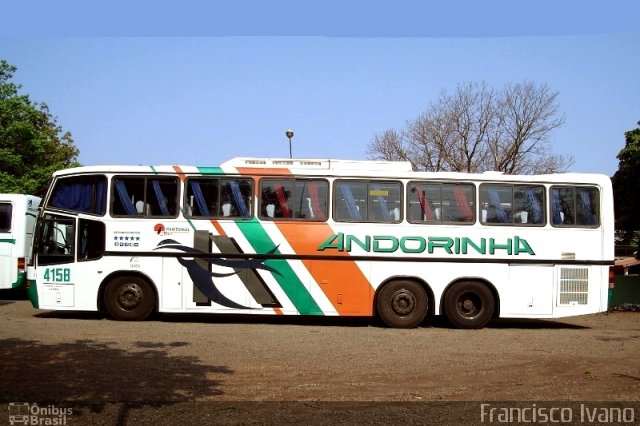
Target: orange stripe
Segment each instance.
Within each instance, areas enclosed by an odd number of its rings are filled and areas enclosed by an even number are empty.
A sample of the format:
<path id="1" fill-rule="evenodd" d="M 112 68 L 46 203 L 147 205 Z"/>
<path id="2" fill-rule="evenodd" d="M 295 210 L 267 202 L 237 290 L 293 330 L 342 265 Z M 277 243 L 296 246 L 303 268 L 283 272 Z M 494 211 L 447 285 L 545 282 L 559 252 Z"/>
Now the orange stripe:
<path id="1" fill-rule="evenodd" d="M 186 176 L 179 166 L 173 166 L 174 169 L 178 175 L 181 181 L 184 182 L 186 177 Z"/>
<path id="2" fill-rule="evenodd" d="M 373 289 L 369 282 L 354 261 L 343 260 L 339 261 L 317 260 L 302 260 L 304 265 L 340 315 L 371 315 L 373 311 Z M 334 232 L 327 223 L 299 222 L 293 223 L 277 222 L 277 226 L 297 255 L 312 254 L 323 254 L 316 249 Z M 349 253 L 332 251 L 330 255 L 336 255 L 349 257 Z"/>
<path id="3" fill-rule="evenodd" d="M 281 309 L 276 307 L 273 308 L 277 316 L 278 315 L 283 315 L 283 313 Z"/>
<path id="4" fill-rule="evenodd" d="M 373 290 L 369 282 L 358 267 L 353 261 L 302 260 L 304 265 L 340 315 L 371 315 L 373 311 Z M 322 254 L 315 250 L 334 232 L 328 224 L 321 222 L 297 222 L 293 223 L 277 222 L 277 226 L 296 254 Z M 255 179 L 260 175 L 275 175 L 292 176 L 290 169 L 254 168 L 237 168 L 238 172 L 244 175 L 252 175 Z M 345 252 L 332 252 L 331 255 L 350 256 Z M 256 188 L 256 197 L 259 197 L 258 188 Z"/>
<path id="5" fill-rule="evenodd" d="M 227 236 L 226 232 L 224 230 L 218 222 L 218 221 L 211 219 L 210 221 L 220 236 Z"/>

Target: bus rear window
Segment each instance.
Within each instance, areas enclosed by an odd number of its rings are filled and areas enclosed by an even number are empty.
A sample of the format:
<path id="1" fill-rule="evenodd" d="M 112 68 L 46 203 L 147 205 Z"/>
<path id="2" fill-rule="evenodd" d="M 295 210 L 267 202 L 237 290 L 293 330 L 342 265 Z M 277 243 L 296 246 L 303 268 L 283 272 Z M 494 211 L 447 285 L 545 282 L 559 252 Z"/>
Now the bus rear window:
<path id="1" fill-rule="evenodd" d="M 7 232 L 11 231 L 12 219 L 12 203 L 0 203 L 0 232 Z"/>

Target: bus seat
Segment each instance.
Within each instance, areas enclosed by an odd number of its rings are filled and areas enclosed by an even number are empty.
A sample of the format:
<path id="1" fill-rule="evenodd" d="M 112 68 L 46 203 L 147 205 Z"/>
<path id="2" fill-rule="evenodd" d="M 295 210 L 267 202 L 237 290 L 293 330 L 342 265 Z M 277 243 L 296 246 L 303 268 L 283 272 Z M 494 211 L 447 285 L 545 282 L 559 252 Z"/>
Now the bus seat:
<path id="1" fill-rule="evenodd" d="M 138 214 L 141 214 L 150 215 L 151 208 L 149 204 L 141 200 L 138 200 L 135 204 L 136 210 Z"/>
<path id="2" fill-rule="evenodd" d="M 400 220 L 400 211 L 399 207 L 392 208 L 394 209 L 389 210 L 389 213 L 391 220 L 398 221 Z"/>
<path id="3" fill-rule="evenodd" d="M 267 216 L 273 218 L 275 215 L 275 205 L 271 203 L 266 205 L 266 212 Z"/>

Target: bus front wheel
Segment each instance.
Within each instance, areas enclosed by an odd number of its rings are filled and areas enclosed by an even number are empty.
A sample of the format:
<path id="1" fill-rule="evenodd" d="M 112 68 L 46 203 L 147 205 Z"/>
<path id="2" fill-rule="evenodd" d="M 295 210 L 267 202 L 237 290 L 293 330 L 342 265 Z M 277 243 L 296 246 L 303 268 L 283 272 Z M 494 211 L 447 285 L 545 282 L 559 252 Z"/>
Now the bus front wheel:
<path id="1" fill-rule="evenodd" d="M 444 303 L 444 309 L 446 317 L 455 327 L 465 329 L 474 329 L 481 328 L 492 318 L 494 310 L 495 303 L 493 295 L 487 286 L 479 282 L 471 281 L 462 281 L 453 285 L 446 293 Z"/>
<path id="2" fill-rule="evenodd" d="M 413 328 L 418 326 L 425 319 L 428 309 L 428 299 L 425 290 L 417 282 L 406 280 L 398 280 L 387 283 L 380 291 L 377 297 L 376 305 L 378 314 L 380 318 L 386 325 L 396 328 Z"/>
<path id="3" fill-rule="evenodd" d="M 140 277 L 123 276 L 114 279 L 107 284 L 104 294 L 104 304 L 109 315 L 113 318 L 119 320 L 138 321 L 143 320 L 149 316 L 155 307 L 155 294 L 149 283 Z"/>

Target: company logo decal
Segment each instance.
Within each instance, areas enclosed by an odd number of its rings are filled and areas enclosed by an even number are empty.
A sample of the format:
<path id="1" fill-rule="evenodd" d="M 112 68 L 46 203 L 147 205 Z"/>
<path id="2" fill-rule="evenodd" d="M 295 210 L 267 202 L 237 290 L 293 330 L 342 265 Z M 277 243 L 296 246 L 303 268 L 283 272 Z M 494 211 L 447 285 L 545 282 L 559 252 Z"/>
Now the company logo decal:
<path id="1" fill-rule="evenodd" d="M 158 223 L 153 228 L 155 233 L 162 236 L 166 236 L 178 234 L 187 234 L 191 232 L 191 228 L 184 226 L 166 226 L 162 223 Z"/>
<path id="2" fill-rule="evenodd" d="M 154 250 L 165 249 L 173 249 L 181 251 L 190 255 L 196 255 L 198 258 L 186 259 L 180 256 L 175 259 L 186 269 L 195 287 L 212 301 L 226 307 L 240 309 L 251 309 L 251 308 L 241 305 L 231 300 L 221 293 L 214 282 L 214 278 L 222 278 L 236 275 L 240 270 L 247 269 L 257 270 L 258 269 L 267 271 L 277 275 L 281 275 L 277 270 L 265 264 L 265 260 L 261 259 L 226 259 L 206 256 L 212 254 L 183 245 L 172 239 L 165 239 L 160 242 Z M 212 272 L 198 263 L 198 260 L 202 261 L 210 265 L 215 265 L 233 269 L 233 272 L 223 273 Z M 277 251 L 277 247 L 274 247 L 268 254 L 272 254 Z M 253 294 L 252 289 L 248 287 L 246 282 L 243 281 L 248 290 Z"/>
<path id="3" fill-rule="evenodd" d="M 473 239 L 466 237 L 428 237 L 416 236 L 398 237 L 386 235 L 380 236 L 369 236 L 359 237 L 349 234 L 339 233 L 331 235 L 315 250 L 319 251 L 332 250 L 343 252 L 350 252 L 357 247 L 366 252 L 381 253 L 392 253 L 399 251 L 404 253 L 453 254 L 468 254 L 475 253 L 483 255 L 493 255 L 498 254 L 517 255 L 524 254 L 535 255 L 534 251 L 526 240 L 518 236 L 497 242 L 494 238 L 481 238 Z"/>

